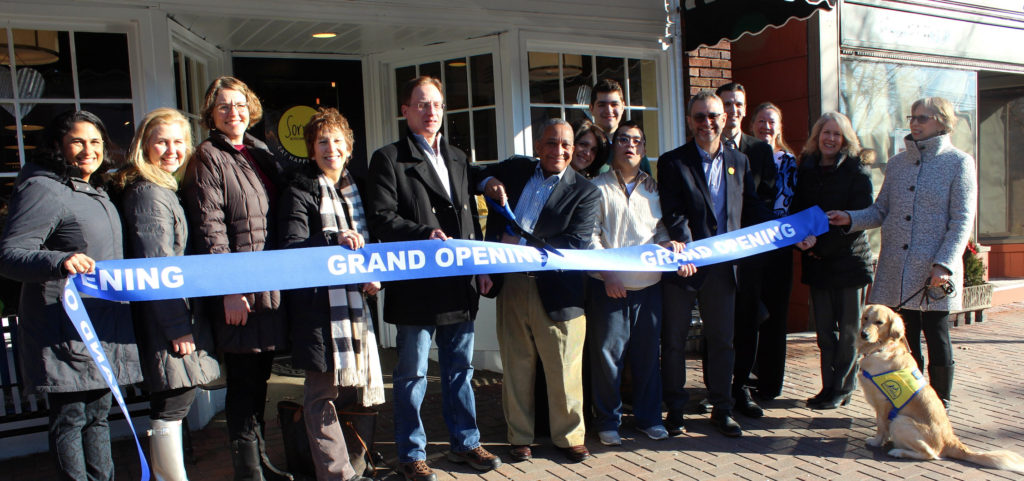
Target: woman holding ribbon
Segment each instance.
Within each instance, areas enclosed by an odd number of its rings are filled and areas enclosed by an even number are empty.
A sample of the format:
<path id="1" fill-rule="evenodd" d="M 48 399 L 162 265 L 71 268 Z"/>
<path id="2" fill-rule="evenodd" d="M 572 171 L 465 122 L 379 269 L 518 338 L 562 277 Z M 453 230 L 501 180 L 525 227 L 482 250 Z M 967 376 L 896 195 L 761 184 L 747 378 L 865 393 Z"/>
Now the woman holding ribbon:
<path id="1" fill-rule="evenodd" d="M 338 409 L 353 403 L 368 406 L 384 403 L 384 390 L 374 331 L 364 299 L 364 295 L 374 295 L 381 289 L 378 281 L 353 284 L 285 291 L 291 326 L 293 367 L 306 370 L 304 390 L 304 418 L 318 481 L 340 480 L 363 481 L 368 480 L 353 470 L 337 413 Z M 368 235 L 360 194 L 346 167 L 352 153 L 354 136 L 347 120 L 334 108 L 321 108 L 305 127 L 304 135 L 307 148 L 314 162 L 298 170 L 280 199 L 279 222 L 283 248 L 316 247 L 340 244 L 354 250 L 363 247 Z"/>
<path id="2" fill-rule="evenodd" d="M 806 402 L 812 409 L 834 409 L 848 403 L 856 386 L 856 342 L 866 286 L 872 281 L 871 250 L 864 232 L 849 233 L 838 227 L 831 227 L 829 231 L 817 237 L 816 245 L 802 253 L 802 282 L 809 285 L 813 316 L 821 355 L 822 390 Z M 865 208 L 872 203 L 872 184 L 866 166 L 874 159 L 873 151 L 863 150 L 848 118 L 837 112 L 826 112 L 814 125 L 802 152 L 792 211 L 799 211 L 818 204 L 823 210 Z"/>
<path id="3" fill-rule="evenodd" d="M 971 156 L 953 146 L 951 137 L 956 121 L 953 105 L 946 99 L 939 97 L 918 99 L 912 105 L 912 115 L 908 117 L 911 133 L 904 139 L 907 149 L 889 160 L 884 181 L 877 199 L 866 209 L 828 211 L 830 224 L 847 227 L 851 233 L 881 226 L 881 250 L 879 256 L 877 282 L 873 285 L 869 301 L 895 308 L 905 321 L 907 339 L 919 369 L 925 370 L 920 338 L 923 328 L 928 348 L 929 362 L 927 368 L 929 382 L 948 409 L 950 403 L 954 365 L 949 334 L 948 313 L 960 309 L 963 272 L 962 257 L 973 228 L 976 211 L 977 187 L 975 161 Z"/>
<path id="4" fill-rule="evenodd" d="M 114 479 L 114 465 L 111 458 L 108 415 L 113 399 L 106 382 L 61 304 L 64 281 L 70 275 L 94 272 L 96 260 L 122 259 L 122 230 L 118 214 L 103 188 L 105 173 L 111 163 L 111 154 L 115 149 L 100 118 L 86 111 L 64 113 L 53 121 L 46 134 L 46 153 L 23 166 L 10 205 L 6 229 L 0 242 L 0 275 L 22 282 L 18 330 L 20 363 L 26 390 L 47 395 L 49 411 L 49 445 L 61 479 Z M 142 380 L 129 306 L 125 303 L 89 297 L 81 299 L 118 385 L 129 385 Z"/>
<path id="5" fill-rule="evenodd" d="M 152 470 L 158 480 L 183 481 L 187 479 L 182 450 L 182 420 L 188 414 L 196 393 L 196 386 L 214 381 L 220 375 L 219 363 L 211 354 L 213 350 L 212 332 L 198 308 L 185 298 L 133 303 L 133 313 L 146 387 L 150 391 L 151 421 L 150 458 Z M 162 107 L 147 115 L 139 127 L 129 151 L 127 167 L 118 173 L 115 181 L 122 190 L 121 203 L 128 253 L 131 258 L 182 256 L 186 252 L 187 230 L 184 210 L 176 193 L 178 186 L 174 173 L 186 164 L 193 148 L 191 130 L 187 119 L 177 110 Z"/>
<path id="6" fill-rule="evenodd" d="M 257 252 L 274 248 L 270 222 L 283 170 L 265 144 L 246 132 L 248 127 L 262 118 L 262 108 L 259 100 L 246 84 L 232 77 L 219 77 L 207 89 L 202 112 L 202 124 L 211 130 L 209 137 L 199 145 L 187 166 L 182 185 L 182 196 L 190 227 L 190 242 L 194 254 L 212 254 L 236 252 Z M 213 327 L 218 350 L 223 352 L 223 367 L 227 374 L 226 415 L 236 479 L 263 479 L 263 474 L 290 477 L 273 466 L 266 454 L 263 435 L 267 385 L 275 353 L 287 348 L 287 326 L 278 291 L 265 291 L 204 298 L 203 308 Z"/>

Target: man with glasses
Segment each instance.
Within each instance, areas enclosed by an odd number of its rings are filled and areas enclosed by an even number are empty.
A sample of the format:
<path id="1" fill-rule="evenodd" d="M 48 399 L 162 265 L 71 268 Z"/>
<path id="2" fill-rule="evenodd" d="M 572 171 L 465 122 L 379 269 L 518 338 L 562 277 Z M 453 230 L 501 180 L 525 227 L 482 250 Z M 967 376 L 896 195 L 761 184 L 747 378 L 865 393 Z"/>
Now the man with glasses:
<path id="1" fill-rule="evenodd" d="M 480 471 L 488 471 L 500 466 L 500 460 L 480 446 L 471 378 L 473 374 L 474 319 L 477 313 L 479 293 L 487 293 L 492 285 L 489 276 L 479 275 L 389 282 L 385 284 L 384 320 L 397 326 L 398 359 L 393 376 L 395 436 L 399 459 L 399 472 L 409 481 L 434 481 L 436 477 L 425 461 L 426 436 L 420 413 L 427 385 L 427 368 L 432 336 L 437 344 L 441 375 L 444 417 L 450 433 L 449 461 L 467 464 Z M 408 137 L 375 151 L 370 161 L 367 213 L 371 236 L 383 242 L 435 239 L 481 239 L 475 199 L 470 195 L 467 157 L 462 151 L 449 145 L 440 132 L 445 108 L 441 84 L 437 79 L 424 76 L 409 81 L 402 89 L 401 110 L 408 124 Z"/>
<path id="2" fill-rule="evenodd" d="M 686 243 L 726 233 L 767 217 L 758 210 L 759 203 L 753 189 L 753 182 L 747 158 L 737 150 L 725 148 L 720 139 L 726 121 L 722 100 L 710 91 L 701 91 L 689 101 L 687 123 L 694 140 L 659 157 L 659 191 L 663 221 L 671 240 Z M 711 424 L 725 436 L 737 437 L 742 434 L 741 426 L 732 418 L 733 400 L 731 390 L 735 354 L 733 343 L 736 274 L 735 263 L 722 263 L 701 268 L 691 277 L 670 276 L 665 279 L 662 337 L 662 368 L 664 399 L 669 411 L 665 424 L 670 434 L 684 433 L 683 410 L 689 398 L 685 390 L 685 349 L 694 302 L 698 300 L 708 352 L 704 364 L 705 378 L 712 406 Z"/>
<path id="3" fill-rule="evenodd" d="M 622 441 L 619 433 L 622 411 L 620 388 L 624 366 L 628 359 L 632 376 L 633 410 L 636 429 L 653 440 L 667 439 L 668 435 L 661 418 L 662 393 L 659 363 L 662 311 L 661 272 L 624 272 L 602 271 L 589 273 L 586 313 L 589 356 L 592 368 L 591 379 L 598 437 L 601 443 L 610 446 L 619 446 Z M 593 244 L 596 249 L 625 247 L 655 243 L 679 253 L 684 245 L 670 240 L 663 223 L 656 181 L 640 169 L 640 161 L 646 154 L 644 133 L 634 121 L 623 121 L 614 135 L 612 170 L 598 176 L 592 181 L 601 193 L 601 202 L 593 235 Z M 691 264 L 680 268 L 679 275 L 690 275 L 696 270 Z"/>

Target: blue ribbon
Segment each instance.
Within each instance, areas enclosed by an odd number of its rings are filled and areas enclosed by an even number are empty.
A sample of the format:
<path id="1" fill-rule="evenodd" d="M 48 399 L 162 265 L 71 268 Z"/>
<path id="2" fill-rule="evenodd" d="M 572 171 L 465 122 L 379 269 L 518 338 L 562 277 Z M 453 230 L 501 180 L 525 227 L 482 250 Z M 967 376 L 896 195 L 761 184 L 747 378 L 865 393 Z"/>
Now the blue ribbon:
<path id="1" fill-rule="evenodd" d="M 358 250 L 335 246 L 256 252 L 99 261 L 93 274 L 77 275 L 72 278 L 81 293 L 103 299 L 121 301 L 141 301 L 210 296 L 361 283 L 373 281 L 390 281 L 453 276 L 546 270 L 675 271 L 680 265 L 691 263 L 698 267 L 734 260 L 791 245 L 812 234 L 817 235 L 828 230 L 827 218 L 820 208 L 813 207 L 797 214 L 690 243 L 683 252 L 677 254 L 656 245 L 648 245 L 609 249 L 583 250 L 561 249 L 562 256 L 550 256 L 535 247 L 456 239 L 413 241 L 369 244 Z"/>
<path id="2" fill-rule="evenodd" d="M 65 285 L 62 299 L 64 308 L 76 330 L 85 344 L 89 353 L 113 395 L 131 429 L 139 455 L 141 470 L 141 480 L 146 481 L 150 480 L 150 470 L 122 394 L 119 388 L 116 377 L 109 363 L 105 352 L 88 315 L 85 309 L 80 295 L 73 282 L 67 281 Z"/>
<path id="3" fill-rule="evenodd" d="M 687 244 L 683 252 L 675 253 L 655 245 L 648 245 L 611 249 L 583 250 L 560 249 L 560 256 L 549 257 L 544 249 L 526 246 L 454 239 L 369 244 L 357 250 L 336 246 L 256 252 L 99 261 L 93 274 L 74 275 L 66 285 L 63 300 L 64 307 L 97 364 L 134 433 L 130 417 L 115 379 L 78 293 L 113 301 L 142 301 L 211 296 L 336 285 L 468 275 L 550 270 L 626 271 L 676 271 L 679 266 L 692 263 L 698 267 L 735 260 L 795 244 L 809 235 L 819 235 L 828 231 L 828 221 L 823 211 L 816 206 L 796 214 Z M 136 435 L 143 481 L 149 481 L 150 472 Z"/>

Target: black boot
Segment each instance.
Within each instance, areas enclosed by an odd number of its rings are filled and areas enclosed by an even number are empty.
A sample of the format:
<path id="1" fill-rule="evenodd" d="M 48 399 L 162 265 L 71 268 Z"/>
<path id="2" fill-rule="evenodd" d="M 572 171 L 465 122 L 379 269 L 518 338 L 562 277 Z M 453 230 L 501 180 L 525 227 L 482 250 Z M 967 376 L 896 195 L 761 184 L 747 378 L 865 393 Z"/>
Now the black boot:
<path id="1" fill-rule="evenodd" d="M 954 369 L 954 365 L 944 366 L 939 366 L 929 365 L 928 370 L 929 382 L 932 387 L 947 410 L 951 407 L 951 392 L 953 384 Z"/>
<path id="2" fill-rule="evenodd" d="M 270 460 L 266 452 L 266 448 L 264 438 L 262 432 L 262 425 L 255 430 L 258 441 L 258 451 L 259 457 L 262 467 L 263 474 L 267 481 L 294 481 L 295 479 L 293 475 L 274 466 Z"/>
<path id="3" fill-rule="evenodd" d="M 264 481 L 260 466 L 260 456 L 259 447 L 257 441 L 249 441 L 241 439 L 231 442 L 231 456 L 235 474 L 234 481 Z"/>

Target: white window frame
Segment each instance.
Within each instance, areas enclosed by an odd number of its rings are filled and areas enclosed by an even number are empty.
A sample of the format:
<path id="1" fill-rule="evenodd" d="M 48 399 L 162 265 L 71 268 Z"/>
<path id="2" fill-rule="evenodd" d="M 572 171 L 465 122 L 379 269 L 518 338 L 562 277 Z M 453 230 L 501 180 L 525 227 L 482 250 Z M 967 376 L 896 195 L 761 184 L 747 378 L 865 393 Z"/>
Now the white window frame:
<path id="1" fill-rule="evenodd" d="M 494 71 L 494 87 L 496 116 L 497 152 L 499 160 L 510 156 L 509 137 L 505 115 L 507 100 L 503 94 L 505 86 L 502 57 L 500 53 L 498 35 L 480 38 L 413 48 L 381 54 L 370 55 L 364 63 L 364 84 L 366 91 L 365 113 L 367 126 L 367 141 L 371 151 L 396 141 L 399 134 L 395 121 L 395 114 L 398 110 L 399 106 L 394 94 L 398 87 L 394 78 L 394 70 L 401 67 L 437 61 L 441 62 L 456 57 L 469 57 L 485 54 L 491 54 Z"/>

